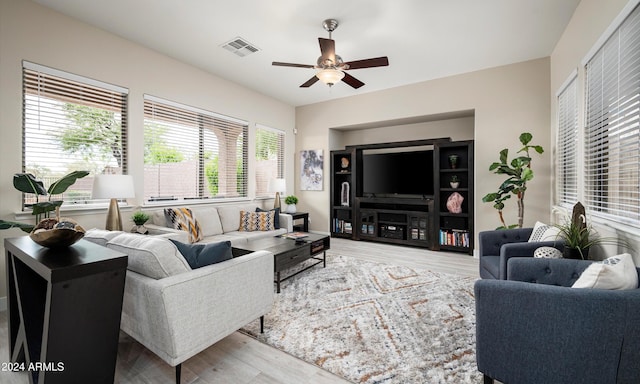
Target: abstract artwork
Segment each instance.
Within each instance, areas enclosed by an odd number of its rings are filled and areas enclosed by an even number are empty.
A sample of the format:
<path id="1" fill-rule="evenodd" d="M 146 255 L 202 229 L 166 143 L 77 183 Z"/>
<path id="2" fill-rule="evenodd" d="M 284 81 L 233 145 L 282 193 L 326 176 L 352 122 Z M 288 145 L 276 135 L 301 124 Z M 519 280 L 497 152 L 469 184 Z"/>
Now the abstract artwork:
<path id="1" fill-rule="evenodd" d="M 323 190 L 323 150 L 301 150 L 301 165 L 300 169 L 301 171 L 300 180 L 301 190 L 319 191 Z"/>

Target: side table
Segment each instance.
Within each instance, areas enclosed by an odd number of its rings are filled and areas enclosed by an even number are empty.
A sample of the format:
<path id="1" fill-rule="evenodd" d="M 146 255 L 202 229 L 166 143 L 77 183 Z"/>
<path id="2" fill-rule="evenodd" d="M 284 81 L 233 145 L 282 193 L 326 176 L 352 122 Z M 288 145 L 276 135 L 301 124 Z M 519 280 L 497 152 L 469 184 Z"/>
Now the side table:
<path id="1" fill-rule="evenodd" d="M 297 212 L 291 214 L 294 224 L 296 220 L 303 220 L 303 224 L 301 225 L 294 225 L 293 228 L 294 231 L 305 232 L 309 232 L 309 213 L 305 212 Z"/>
<path id="2" fill-rule="evenodd" d="M 125 278 L 128 260 L 126 255 L 84 240 L 80 241 L 68 248 L 50 249 L 39 246 L 27 236 L 5 239 L 8 307 L 9 351 L 12 368 L 29 372 L 30 383 L 48 384 L 65 383 L 113 383 L 114 379 Z"/>

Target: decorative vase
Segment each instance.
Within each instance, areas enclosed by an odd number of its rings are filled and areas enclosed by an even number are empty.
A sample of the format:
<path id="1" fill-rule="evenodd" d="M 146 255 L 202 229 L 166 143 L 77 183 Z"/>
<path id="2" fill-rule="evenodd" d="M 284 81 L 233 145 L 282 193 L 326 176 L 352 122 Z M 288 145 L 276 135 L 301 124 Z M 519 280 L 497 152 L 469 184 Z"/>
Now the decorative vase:
<path id="1" fill-rule="evenodd" d="M 578 248 L 574 248 L 566 247 L 566 245 L 563 249 L 563 258 L 570 259 L 581 259 L 588 260 L 589 248 L 586 248 L 582 249 L 582 256 L 579 249 Z"/>
<path id="2" fill-rule="evenodd" d="M 459 156 L 454 154 L 448 156 L 449 164 L 451 169 L 456 169 L 458 165 Z"/>
<path id="3" fill-rule="evenodd" d="M 459 182 L 450 182 L 450 184 L 451 188 L 456 189 L 458 188 L 459 184 Z"/>
<path id="4" fill-rule="evenodd" d="M 286 210 L 287 213 L 295 213 L 297 212 L 297 208 L 295 204 L 288 204 Z"/>
<path id="5" fill-rule="evenodd" d="M 148 234 L 149 231 L 148 230 L 143 224 L 140 225 L 134 225 L 131 230 L 131 233 Z"/>

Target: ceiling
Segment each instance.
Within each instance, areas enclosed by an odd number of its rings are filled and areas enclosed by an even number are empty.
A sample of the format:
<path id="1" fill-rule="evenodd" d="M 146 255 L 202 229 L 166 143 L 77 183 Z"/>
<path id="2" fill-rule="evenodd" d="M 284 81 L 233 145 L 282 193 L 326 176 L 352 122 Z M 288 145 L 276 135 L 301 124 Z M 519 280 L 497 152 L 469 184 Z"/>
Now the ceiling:
<path id="1" fill-rule="evenodd" d="M 294 106 L 305 105 L 498 66 L 549 56 L 565 28 L 580 0 L 310 0 L 120 0 L 98 1 L 74 0 L 34 0 L 38 3 L 236 83 Z M 330 87 L 318 82 L 310 88 L 298 87 L 315 74 L 315 69 L 271 66 L 273 61 L 307 64 L 315 64 L 320 53 L 318 37 L 328 38 L 328 33 L 322 27 L 322 20 L 336 18 L 340 24 L 331 37 L 336 41 L 336 52 L 345 62 L 388 55 L 390 65 L 386 67 L 350 70 L 350 74 L 367 84 L 356 90 L 342 82 Z M 224 44 L 240 36 L 260 50 L 241 58 L 222 48 Z"/>

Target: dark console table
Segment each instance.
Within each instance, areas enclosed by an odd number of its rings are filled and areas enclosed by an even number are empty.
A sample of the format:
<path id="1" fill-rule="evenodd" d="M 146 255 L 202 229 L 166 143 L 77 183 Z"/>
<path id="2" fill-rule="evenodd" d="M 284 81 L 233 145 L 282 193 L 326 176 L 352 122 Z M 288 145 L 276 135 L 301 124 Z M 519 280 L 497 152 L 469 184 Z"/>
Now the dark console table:
<path id="1" fill-rule="evenodd" d="M 14 370 L 28 371 L 30 383 L 113 383 L 114 379 L 127 260 L 126 255 L 81 239 L 71 247 L 60 249 L 47 249 L 36 244 L 28 236 L 5 239 L 7 282 L 10 367 Z"/>

